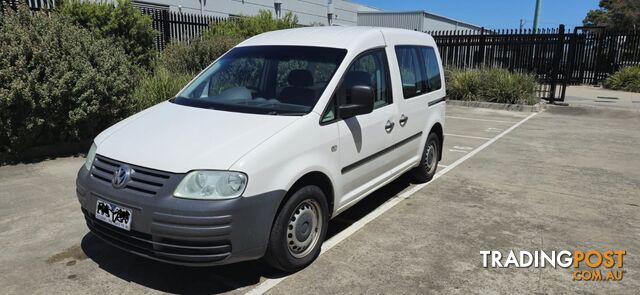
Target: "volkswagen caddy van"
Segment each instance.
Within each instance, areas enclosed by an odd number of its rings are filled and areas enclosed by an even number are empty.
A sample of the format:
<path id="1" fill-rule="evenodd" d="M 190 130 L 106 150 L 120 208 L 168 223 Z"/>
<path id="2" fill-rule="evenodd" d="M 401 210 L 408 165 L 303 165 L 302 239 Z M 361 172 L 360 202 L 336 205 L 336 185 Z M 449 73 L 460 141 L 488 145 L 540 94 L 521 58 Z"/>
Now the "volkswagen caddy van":
<path id="1" fill-rule="evenodd" d="M 226 53 L 198 75 L 174 97 L 119 122 L 97 136 L 77 177 L 77 195 L 89 229 L 96 236 L 128 252 L 169 263 L 194 266 L 220 265 L 262 258 L 273 267 L 290 272 L 304 268 L 318 256 L 327 231 L 328 221 L 379 188 L 405 173 L 410 173 L 417 181 L 426 182 L 434 176 L 442 151 L 445 104 L 445 89 L 442 66 L 434 39 L 426 34 L 407 30 L 369 27 L 322 27 L 274 31 L 250 38 Z"/>

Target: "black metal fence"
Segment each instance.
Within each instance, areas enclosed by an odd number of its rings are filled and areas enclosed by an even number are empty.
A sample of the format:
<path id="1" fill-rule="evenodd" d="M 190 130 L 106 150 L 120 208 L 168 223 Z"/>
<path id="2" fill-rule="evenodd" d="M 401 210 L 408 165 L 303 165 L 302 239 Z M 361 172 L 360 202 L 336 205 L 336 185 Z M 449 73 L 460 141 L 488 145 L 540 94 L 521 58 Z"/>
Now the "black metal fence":
<path id="1" fill-rule="evenodd" d="M 46 10 L 50 10 L 56 7 L 56 0 L 0 0 L 0 13 L 4 12 L 7 9 L 17 9 L 17 5 L 23 3 L 28 5 L 30 9 L 34 11 L 43 9 Z"/>
<path id="2" fill-rule="evenodd" d="M 193 14 L 189 14 L 174 12 L 168 10 L 140 7 L 143 13 L 149 15 L 153 20 L 153 28 L 159 32 L 156 38 L 156 48 L 162 51 L 171 40 L 185 41 L 189 41 L 194 38 L 199 38 L 209 25 L 213 23 L 217 24 L 221 22 L 230 21 L 226 18 L 207 15 Z"/>
<path id="3" fill-rule="evenodd" d="M 582 27 L 575 28 L 573 32 L 567 31 L 563 25 L 558 28 L 537 30 L 517 30 L 443 31 L 429 32 L 437 42 L 444 64 L 461 68 L 496 67 L 536 74 L 541 81 L 550 83 L 559 82 L 571 84 L 597 84 L 622 67 L 632 65 L 640 65 L 640 31 L 621 32 L 605 30 L 604 28 Z"/>

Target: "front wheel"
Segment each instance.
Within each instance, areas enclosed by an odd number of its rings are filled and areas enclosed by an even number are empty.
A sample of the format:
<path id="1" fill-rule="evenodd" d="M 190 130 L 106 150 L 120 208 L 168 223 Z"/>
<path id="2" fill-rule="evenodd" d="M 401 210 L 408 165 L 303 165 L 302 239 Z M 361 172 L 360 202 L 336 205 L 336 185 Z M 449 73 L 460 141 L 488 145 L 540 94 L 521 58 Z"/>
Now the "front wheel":
<path id="1" fill-rule="evenodd" d="M 419 165 L 412 170 L 411 173 L 412 177 L 417 181 L 423 183 L 430 181 L 434 177 L 437 170 L 438 163 L 440 156 L 441 147 L 441 143 L 439 137 L 434 133 L 430 133 L 427 139 Z"/>
<path id="2" fill-rule="evenodd" d="M 304 268 L 313 262 L 320 253 L 321 245 L 325 237 L 328 225 L 328 206 L 326 198 L 322 190 L 318 186 L 310 185 L 301 188 L 294 192 L 280 210 L 272 227 L 267 251 L 265 255 L 265 261 L 273 267 L 286 272 L 294 272 Z"/>

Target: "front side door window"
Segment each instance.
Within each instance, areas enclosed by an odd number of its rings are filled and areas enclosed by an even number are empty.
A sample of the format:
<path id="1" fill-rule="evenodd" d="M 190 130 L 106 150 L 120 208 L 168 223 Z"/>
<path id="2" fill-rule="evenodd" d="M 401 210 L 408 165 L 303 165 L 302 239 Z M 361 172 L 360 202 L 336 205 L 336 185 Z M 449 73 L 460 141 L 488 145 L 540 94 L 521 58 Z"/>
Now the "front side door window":
<path id="1" fill-rule="evenodd" d="M 328 123 L 337 119 L 337 108 L 338 104 L 347 104 L 351 102 L 350 91 L 353 86 L 369 86 L 373 88 L 374 92 L 374 110 L 389 105 L 393 103 L 387 57 L 384 49 L 378 49 L 368 52 L 362 55 L 355 60 L 344 75 L 343 79 L 334 96 L 323 116 L 321 122 Z"/>

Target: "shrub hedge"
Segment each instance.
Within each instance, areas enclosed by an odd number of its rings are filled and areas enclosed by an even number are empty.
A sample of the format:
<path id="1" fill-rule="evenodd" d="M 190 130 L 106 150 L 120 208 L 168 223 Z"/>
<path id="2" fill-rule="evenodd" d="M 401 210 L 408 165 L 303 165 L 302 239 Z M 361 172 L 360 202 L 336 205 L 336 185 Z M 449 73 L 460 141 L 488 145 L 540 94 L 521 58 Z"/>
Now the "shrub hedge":
<path id="1" fill-rule="evenodd" d="M 640 66 L 629 66 L 621 69 L 612 75 L 607 79 L 605 83 L 605 87 L 616 90 L 619 90 L 631 92 L 640 92 Z"/>
<path id="2" fill-rule="evenodd" d="M 18 11 L 7 11 L 0 20 L 0 161 L 19 155 L 29 148 L 88 140 L 105 128 L 135 112 L 172 97 L 196 74 L 224 53 L 248 37 L 267 31 L 297 27 L 297 18 L 290 13 L 280 20 L 275 20 L 270 12 L 262 10 L 258 16 L 242 17 L 237 21 L 213 25 L 201 40 L 194 40 L 190 43 L 172 42 L 160 55 L 154 51 L 154 38 L 157 33 L 151 26 L 152 20 L 133 6 L 130 0 L 118 0 L 117 5 L 67 0 L 51 14 L 31 13 L 23 4 Z"/>
<path id="3" fill-rule="evenodd" d="M 450 98 L 455 100 L 478 101 L 482 101 L 512 104 L 525 104 L 530 105 L 535 104 L 539 101 L 535 96 L 535 91 L 537 83 L 535 76 L 529 74 L 517 73 L 512 73 L 505 69 L 495 68 L 472 69 L 462 70 L 463 69 L 449 68 L 445 73 L 447 93 Z"/>
<path id="4" fill-rule="evenodd" d="M 158 33 L 152 26 L 152 18 L 144 14 L 137 8 L 133 6 L 131 0 L 118 0 L 116 5 L 104 2 L 97 3 L 93 2 L 74 0 L 67 0 L 58 8 L 57 12 L 67 17 L 74 23 L 80 26 L 88 29 L 98 34 L 102 37 L 111 38 L 120 46 L 121 46 L 130 57 L 134 64 L 140 65 L 149 69 L 156 54 L 154 46 L 155 38 Z"/>
<path id="5" fill-rule="evenodd" d="M 136 81 L 136 67 L 132 65 L 124 50 L 108 39 L 99 38 L 85 29 L 73 25 L 72 21 L 62 15 L 31 12 L 24 5 L 15 12 L 8 9 L 0 20 L 0 154 L 17 154 L 27 147 L 74 141 L 91 138 L 99 131 L 128 115 L 130 111 L 128 96 Z"/>
<path id="6" fill-rule="evenodd" d="M 163 67 L 172 72 L 188 74 L 196 74 L 208 66 L 216 59 L 239 43 L 242 42 L 243 38 L 229 36 L 211 35 L 203 38 L 194 40 L 190 43 L 182 42 L 172 42 L 165 48 L 159 58 L 158 65 Z"/>

